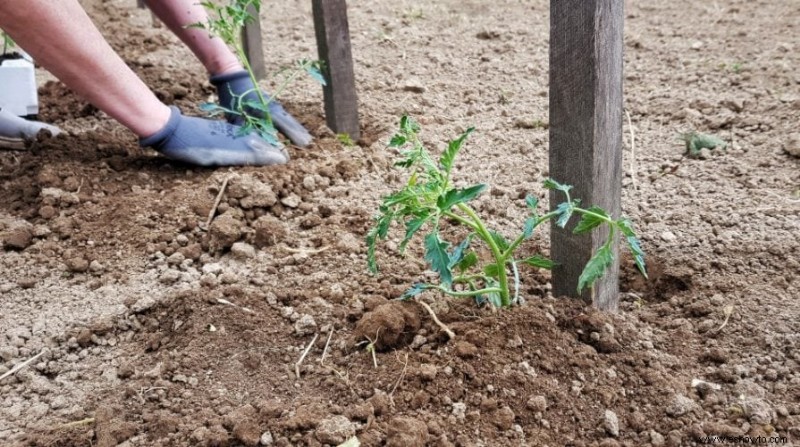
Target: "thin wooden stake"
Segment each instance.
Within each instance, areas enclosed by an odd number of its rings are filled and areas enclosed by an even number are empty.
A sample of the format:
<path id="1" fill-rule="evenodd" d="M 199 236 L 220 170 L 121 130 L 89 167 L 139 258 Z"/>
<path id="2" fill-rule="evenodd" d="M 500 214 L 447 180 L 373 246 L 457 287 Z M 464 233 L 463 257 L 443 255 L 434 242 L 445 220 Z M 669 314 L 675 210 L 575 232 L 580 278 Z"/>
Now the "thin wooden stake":
<path id="1" fill-rule="evenodd" d="M 210 211 L 205 225 L 206 230 L 210 225 L 214 217 L 222 199 L 224 195 L 227 185 L 229 181 L 230 177 L 226 177 L 223 181 L 222 186 L 221 184 L 220 190 Z"/>

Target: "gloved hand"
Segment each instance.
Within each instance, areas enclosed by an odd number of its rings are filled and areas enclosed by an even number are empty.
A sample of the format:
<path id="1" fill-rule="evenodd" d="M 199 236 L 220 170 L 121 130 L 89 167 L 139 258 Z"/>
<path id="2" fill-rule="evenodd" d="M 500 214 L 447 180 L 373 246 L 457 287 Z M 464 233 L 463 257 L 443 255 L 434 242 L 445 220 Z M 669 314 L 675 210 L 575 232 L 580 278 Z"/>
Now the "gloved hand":
<path id="1" fill-rule="evenodd" d="M 201 166 L 232 166 L 285 164 L 289 159 L 289 155 L 283 146 L 273 146 L 254 134 L 240 135 L 240 127 L 225 122 L 200 118 L 183 116 L 178 108 L 171 107 L 172 112 L 168 123 L 156 134 L 140 139 L 140 146 L 153 148 L 171 159 Z"/>
<path id="2" fill-rule="evenodd" d="M 212 76 L 209 80 L 217 89 L 221 106 L 232 110 L 236 110 L 235 103 L 238 97 L 245 95 L 241 100 L 258 102 L 258 94 L 254 91 L 255 87 L 246 70 L 227 74 Z M 300 147 L 306 147 L 312 142 L 313 138 L 305 127 L 286 111 L 278 101 L 271 101 L 268 106 L 273 123 L 277 129 L 289 138 L 292 143 Z M 228 121 L 235 124 L 241 124 L 241 118 L 234 115 L 228 115 Z M 262 116 L 262 111 L 249 109 L 248 113 L 254 116 Z M 264 93 L 266 99 L 269 95 Z"/>
<path id="3" fill-rule="evenodd" d="M 49 133 L 52 137 L 62 133 L 58 127 L 48 124 L 36 121 L 32 121 L 26 120 L 0 107 L 0 147 L 11 149 L 25 149 L 29 143 L 36 140 L 40 132 L 45 133 Z"/>

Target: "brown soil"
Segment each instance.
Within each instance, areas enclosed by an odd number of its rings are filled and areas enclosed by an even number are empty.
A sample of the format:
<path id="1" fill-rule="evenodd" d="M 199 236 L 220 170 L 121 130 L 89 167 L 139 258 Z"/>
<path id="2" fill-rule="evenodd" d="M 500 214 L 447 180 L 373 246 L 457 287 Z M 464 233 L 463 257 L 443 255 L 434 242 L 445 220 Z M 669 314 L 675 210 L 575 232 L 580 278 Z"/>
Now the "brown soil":
<path id="1" fill-rule="evenodd" d="M 626 8 L 626 106 L 634 125 L 635 151 L 626 140 L 623 208 L 642 233 L 652 278 L 646 282 L 623 260 L 621 311 L 615 315 L 598 313 L 573 300 L 552 298 L 547 274 L 527 271 L 522 290 L 526 305 L 498 312 L 466 302 L 425 297 L 457 337 L 450 341 L 417 304 L 391 301 L 426 274 L 416 245 L 405 258 L 398 253 L 399 232 L 380 250 L 381 276 L 367 275 L 364 239 L 380 196 L 403 182 L 384 144 L 400 114 L 410 112 L 422 122 L 427 143 L 438 146 L 471 124 L 478 127 L 456 167 L 464 180 L 490 182 L 493 190 L 477 201 L 478 210 L 500 231 L 512 234 L 524 220 L 524 192 L 543 195 L 540 183 L 547 174 L 547 1 L 374 2 L 349 5 L 365 137 L 360 147 L 343 147 L 324 125 L 319 89 L 301 80 L 283 101 L 318 138 L 312 149 L 292 151 L 292 162 L 284 167 L 203 170 L 173 163 L 139 148 L 131 134 L 55 81 L 42 82 L 40 116 L 67 131 L 25 153 L 0 153 L 0 269 L 0 374 L 44 351 L 32 365 L 0 382 L 0 444 L 15 446 L 334 446 L 355 435 L 365 446 L 583 446 L 696 445 L 707 435 L 782 437 L 788 446 L 800 437 L 800 168 L 794 156 L 800 112 L 800 11 L 789 2 L 638 2 Z M 121 55 L 165 101 L 193 114 L 213 93 L 200 67 L 177 41 L 129 1 L 83 1 Z M 270 4 L 268 57 L 270 61 L 287 61 L 315 54 L 309 3 Z M 678 132 L 692 129 L 716 134 L 731 142 L 727 151 L 708 151 L 699 159 L 684 158 Z M 216 217 L 207 229 L 206 218 L 224 179 L 230 180 Z M 546 231 L 527 249 L 546 247 Z"/>

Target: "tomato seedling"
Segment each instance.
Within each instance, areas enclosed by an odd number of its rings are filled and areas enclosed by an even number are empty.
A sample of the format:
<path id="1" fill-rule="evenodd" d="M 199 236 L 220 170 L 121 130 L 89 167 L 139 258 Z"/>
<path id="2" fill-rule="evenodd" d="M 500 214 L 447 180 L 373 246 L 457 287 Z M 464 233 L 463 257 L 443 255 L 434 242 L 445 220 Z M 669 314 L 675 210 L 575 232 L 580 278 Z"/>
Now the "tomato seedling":
<path id="1" fill-rule="evenodd" d="M 427 290 L 436 290 L 453 297 L 473 297 L 481 302 L 487 301 L 498 307 L 507 307 L 518 300 L 520 279 L 518 266 L 523 265 L 551 269 L 556 264 L 539 254 L 518 259 L 515 255 L 522 244 L 530 239 L 538 226 L 553 219 L 563 229 L 575 214 L 581 217 L 573 231 L 576 234 L 586 234 L 605 224 L 609 229 L 608 238 L 588 262 L 579 278 L 578 293 L 591 286 L 604 275 L 614 261 L 613 242 L 618 233 L 622 235 L 638 269 L 647 277 L 644 254 L 631 222 L 625 217 L 614 219 L 600 207 L 581 208 L 579 200 L 570 197 L 571 186 L 563 185 L 552 179 L 545 180 L 544 187 L 562 193 L 566 199 L 549 212 L 541 215 L 537 211 L 538 199 L 530 195 L 526 199 L 528 216 L 519 235 L 511 239 L 489 229 L 469 203 L 487 189 L 487 184 L 478 184 L 464 188 L 453 187 L 452 172 L 457 154 L 474 129 L 470 128 L 451 142 L 436 161 L 419 139 L 420 125 L 409 116 L 401 118 L 399 132 L 392 137 L 389 146 L 400 150 L 400 158 L 394 165 L 410 171 L 410 177 L 403 188 L 384 197 L 375 220 L 375 225 L 367 235 L 369 270 L 377 272 L 376 250 L 378 241 L 387 239 L 392 223 L 402 224 L 406 231 L 399 248 L 402 253 L 415 235 L 425 229 L 424 244 L 425 251 L 424 258 L 438 275 L 439 284 L 417 283 L 399 298 L 409 299 Z M 459 243 L 454 245 L 442 238 L 440 228 L 442 219 L 467 228 L 469 234 Z M 487 248 L 492 257 L 482 262 L 472 245 L 477 239 Z M 509 285 L 512 278 L 515 290 L 513 299 Z"/>

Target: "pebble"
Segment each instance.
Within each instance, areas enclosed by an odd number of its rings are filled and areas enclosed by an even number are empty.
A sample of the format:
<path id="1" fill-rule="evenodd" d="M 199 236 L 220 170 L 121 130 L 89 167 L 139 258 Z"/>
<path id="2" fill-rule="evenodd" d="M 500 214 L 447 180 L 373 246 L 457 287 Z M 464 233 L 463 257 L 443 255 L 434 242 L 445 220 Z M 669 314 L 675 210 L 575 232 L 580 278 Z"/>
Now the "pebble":
<path id="1" fill-rule="evenodd" d="M 603 427 L 607 433 L 615 437 L 619 436 L 619 422 L 617 414 L 614 411 L 606 409 L 604 413 Z"/>
<path id="2" fill-rule="evenodd" d="M 547 407 L 547 398 L 543 395 L 537 395 L 531 397 L 526 404 L 528 409 L 538 412 L 542 412 L 546 411 Z"/>
<path id="3" fill-rule="evenodd" d="M 425 86 L 422 81 L 417 78 L 410 78 L 405 81 L 402 85 L 402 89 L 405 91 L 415 93 L 423 93 L 427 90 Z"/>
<path id="4" fill-rule="evenodd" d="M 300 204 L 302 201 L 300 197 L 298 195 L 294 194 L 290 194 L 290 195 L 281 199 L 281 203 L 287 207 L 290 208 L 297 208 Z"/>
<path id="5" fill-rule="evenodd" d="M 676 241 L 677 237 L 673 232 L 669 231 L 664 231 L 666 232 L 661 233 L 660 238 L 666 242 L 671 242 Z"/>
<path id="6" fill-rule="evenodd" d="M 161 274 L 159 278 L 159 282 L 163 284 L 167 284 L 167 285 L 176 283 L 180 279 L 181 275 L 179 271 L 171 269 L 168 269 Z"/>
<path id="7" fill-rule="evenodd" d="M 235 258 L 243 260 L 248 259 L 254 258 L 256 255 L 256 249 L 252 245 L 242 242 L 238 242 L 233 244 L 231 248 L 231 253 Z"/>
<path id="8" fill-rule="evenodd" d="M 313 317 L 307 314 L 304 314 L 295 322 L 294 327 L 295 333 L 302 336 L 305 335 L 309 335 L 315 333 L 317 328 L 317 324 Z"/>
<path id="9" fill-rule="evenodd" d="M 694 409 L 695 405 L 694 401 L 687 397 L 683 395 L 674 395 L 670 404 L 666 409 L 667 416 L 675 417 L 679 417 L 684 415 L 688 413 Z"/>
<path id="10" fill-rule="evenodd" d="M 141 313 L 146 311 L 150 309 L 156 305 L 157 301 L 153 297 L 149 296 L 145 296 L 137 301 L 131 306 L 131 310 L 135 313 Z"/>
<path id="11" fill-rule="evenodd" d="M 274 439 L 272 434 L 270 433 L 272 432 L 267 431 L 262 434 L 260 438 L 260 444 L 263 446 L 270 446 L 274 443 Z"/>
<path id="12" fill-rule="evenodd" d="M 788 136 L 784 144 L 784 150 L 790 155 L 800 158 L 800 133 L 793 133 Z"/>
<path id="13" fill-rule="evenodd" d="M 89 261 L 82 257 L 74 257 L 66 260 L 65 263 L 69 271 L 76 273 L 83 273 L 88 271 L 90 265 Z"/>
<path id="14" fill-rule="evenodd" d="M 320 442 L 324 444 L 335 445 L 339 445 L 355 435 L 356 430 L 354 425 L 346 416 L 338 415 L 322 420 L 319 424 L 315 432 L 315 438 Z"/>

